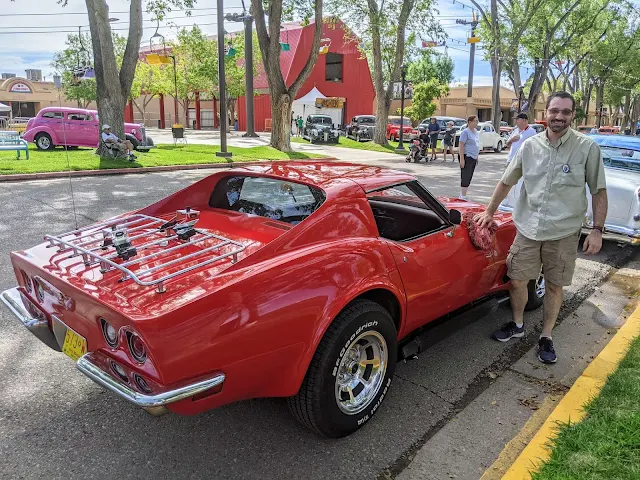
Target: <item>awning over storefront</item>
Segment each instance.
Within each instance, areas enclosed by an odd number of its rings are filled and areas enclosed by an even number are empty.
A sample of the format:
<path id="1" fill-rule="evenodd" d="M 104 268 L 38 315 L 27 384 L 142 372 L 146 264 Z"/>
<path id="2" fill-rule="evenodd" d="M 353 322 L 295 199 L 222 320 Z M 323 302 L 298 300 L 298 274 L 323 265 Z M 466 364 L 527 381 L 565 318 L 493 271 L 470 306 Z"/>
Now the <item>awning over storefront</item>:
<path id="1" fill-rule="evenodd" d="M 9 112 L 12 110 L 10 106 L 3 103 L 0 103 L 0 112 Z"/>

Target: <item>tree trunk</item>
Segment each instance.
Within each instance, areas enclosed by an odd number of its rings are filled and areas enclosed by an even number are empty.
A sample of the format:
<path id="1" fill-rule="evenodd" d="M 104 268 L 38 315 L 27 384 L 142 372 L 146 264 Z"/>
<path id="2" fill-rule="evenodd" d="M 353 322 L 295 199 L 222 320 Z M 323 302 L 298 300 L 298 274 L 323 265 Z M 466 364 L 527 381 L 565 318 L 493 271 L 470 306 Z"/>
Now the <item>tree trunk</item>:
<path id="1" fill-rule="evenodd" d="M 374 142 L 381 145 L 385 145 L 388 143 L 386 133 L 389 111 L 391 104 L 391 99 L 387 97 L 385 88 L 381 94 L 376 93 L 375 111 L 376 119 L 376 123 L 374 135 Z M 409 139 L 403 137 L 403 141 L 407 140 Z"/>
<path id="2" fill-rule="evenodd" d="M 629 92 L 625 97 L 625 102 L 623 107 L 624 111 L 624 115 L 622 124 L 623 130 L 629 123 L 630 117 L 631 99 L 631 95 Z"/>
<path id="3" fill-rule="evenodd" d="M 113 133 L 120 138 L 125 138 L 124 125 L 124 111 L 132 84 L 139 53 L 139 48 L 142 35 L 142 17 L 141 0 L 131 0 L 130 11 L 128 40 L 120 71 L 118 71 L 110 26 L 108 18 L 108 7 L 105 0 L 86 0 L 94 59 L 94 68 L 96 73 L 97 95 L 97 103 L 100 120 L 100 124 L 109 124 L 112 128 Z"/>
<path id="4" fill-rule="evenodd" d="M 290 137 L 291 129 L 291 112 L 292 104 L 291 97 L 285 92 L 278 95 L 271 94 L 272 125 L 271 140 L 270 144 L 272 147 L 285 152 L 291 151 Z"/>
<path id="5" fill-rule="evenodd" d="M 512 71 L 512 75 L 514 90 L 518 96 L 519 94 L 519 90 L 522 85 L 522 82 L 520 74 L 520 70 L 519 61 L 517 58 L 513 58 L 511 67 Z"/>

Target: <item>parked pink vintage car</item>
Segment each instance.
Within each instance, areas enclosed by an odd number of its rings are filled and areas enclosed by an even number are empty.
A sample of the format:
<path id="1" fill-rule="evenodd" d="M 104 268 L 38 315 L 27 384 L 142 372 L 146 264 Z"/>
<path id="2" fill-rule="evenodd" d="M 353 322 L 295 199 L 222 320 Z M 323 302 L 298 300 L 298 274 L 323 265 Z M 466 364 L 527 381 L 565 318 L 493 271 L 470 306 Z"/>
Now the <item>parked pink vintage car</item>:
<path id="1" fill-rule="evenodd" d="M 29 142 L 34 142 L 39 150 L 49 150 L 57 146 L 90 147 L 97 148 L 99 141 L 100 125 L 97 111 L 78 108 L 70 108 L 48 107 L 42 109 L 36 117 L 30 119 L 27 124 L 23 139 Z M 147 151 L 154 146 L 152 139 L 147 136 L 143 125 L 130 123 L 124 123 L 126 139 L 132 143 L 136 150 Z"/>

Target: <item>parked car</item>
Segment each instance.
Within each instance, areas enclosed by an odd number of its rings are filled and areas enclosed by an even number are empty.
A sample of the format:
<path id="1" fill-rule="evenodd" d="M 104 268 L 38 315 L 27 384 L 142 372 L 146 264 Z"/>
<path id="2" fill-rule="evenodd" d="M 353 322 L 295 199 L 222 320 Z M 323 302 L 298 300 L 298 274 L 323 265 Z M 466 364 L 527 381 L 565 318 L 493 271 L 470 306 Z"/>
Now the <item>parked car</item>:
<path id="1" fill-rule="evenodd" d="M 111 392 L 136 405 L 156 413 L 194 414 L 244 399 L 263 397 L 288 397 L 293 415 L 308 428 L 332 438 L 350 434 L 370 420 L 388 395 L 397 360 L 413 358 L 421 349 L 415 334 L 424 325 L 473 303 L 507 297 L 506 256 L 516 233 L 510 214 L 496 214 L 498 227 L 489 253 L 473 246 L 463 214 L 483 211 L 482 205 L 450 198 L 437 199 L 410 174 L 373 166 L 335 162 L 276 162 L 218 172 L 149 206 L 70 232 L 45 236 L 45 243 L 10 254 L 18 286 L 1 293 L 6 305 L 40 341 L 72 358 L 80 371 Z M 541 306 L 545 292 L 540 278 L 530 284 L 529 310 Z"/>
<path id="2" fill-rule="evenodd" d="M 537 132 L 535 133 L 540 133 L 546 130 L 546 127 L 542 124 L 536 123 L 532 123 L 534 124 L 528 124 Z"/>
<path id="3" fill-rule="evenodd" d="M 583 134 L 590 134 L 592 129 L 597 127 L 595 127 L 595 125 L 590 126 L 584 125 L 579 125 L 581 126 L 577 126 L 576 131 Z"/>
<path id="4" fill-rule="evenodd" d="M 615 135 L 620 134 L 620 127 L 618 126 L 601 126 L 598 130 L 599 134 L 604 134 Z"/>
<path id="5" fill-rule="evenodd" d="M 322 142 L 327 143 L 338 143 L 339 139 L 339 132 L 336 128 L 331 117 L 327 115 L 309 115 L 303 127 L 302 137 L 308 140 L 312 143 L 318 143 Z"/>
<path id="6" fill-rule="evenodd" d="M 406 117 L 402 118 L 402 120 L 400 116 L 388 116 L 387 133 L 387 139 L 392 140 L 399 141 L 399 137 L 400 131 L 401 119 L 403 122 L 403 140 L 407 140 L 411 137 L 412 133 L 416 136 L 420 135 L 419 134 L 418 130 L 413 128 L 412 125 L 411 119 Z"/>
<path id="7" fill-rule="evenodd" d="M 607 187 L 608 210 L 604 228 L 603 238 L 633 245 L 640 245 L 640 139 L 627 136 L 601 135 L 588 136 L 600 145 L 604 164 Z M 511 212 L 516 204 L 522 184 L 522 179 L 517 185 L 513 187 L 507 197 L 500 206 L 500 211 Z M 588 210 L 583 227 L 583 233 L 587 235 L 593 225 L 593 216 L 590 193 L 587 191 Z"/>
<path id="8" fill-rule="evenodd" d="M 23 138 L 29 142 L 34 142 L 39 150 L 50 150 L 58 146 L 87 147 L 97 148 L 99 142 L 101 125 L 100 124 L 97 111 L 77 108 L 57 107 L 47 107 L 40 110 L 37 116 L 28 121 Z M 145 125 L 129 123 L 125 123 L 125 136 L 133 145 L 137 151 L 147 151 L 154 147 L 154 142 L 146 133 Z"/>
<path id="9" fill-rule="evenodd" d="M 514 127 L 507 125 L 509 124 L 505 121 L 501 121 L 500 124 L 500 134 L 503 138 L 507 139 L 510 135 L 514 128 Z"/>
<path id="10" fill-rule="evenodd" d="M 351 138 L 359 142 L 373 140 L 375 128 L 375 116 L 371 115 L 361 115 L 353 117 L 353 118 L 350 124 L 347 125 L 346 134 L 347 138 Z"/>

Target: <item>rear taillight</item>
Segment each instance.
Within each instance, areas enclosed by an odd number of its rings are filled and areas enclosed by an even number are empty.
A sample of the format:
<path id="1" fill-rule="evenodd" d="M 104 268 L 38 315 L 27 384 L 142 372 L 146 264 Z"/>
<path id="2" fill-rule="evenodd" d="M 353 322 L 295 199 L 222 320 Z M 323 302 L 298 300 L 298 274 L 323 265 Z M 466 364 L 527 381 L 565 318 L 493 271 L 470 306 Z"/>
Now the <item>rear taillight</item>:
<path id="1" fill-rule="evenodd" d="M 131 332 L 127 332 L 127 340 L 129 348 L 131 355 L 137 362 L 142 363 L 146 362 L 147 355 L 146 346 L 140 336 L 136 334 Z"/>
<path id="2" fill-rule="evenodd" d="M 102 318 L 101 319 L 101 326 L 104 338 L 107 344 L 112 348 L 116 348 L 118 344 L 118 335 L 117 331 L 109 322 Z"/>
<path id="3" fill-rule="evenodd" d="M 32 281 L 28 275 L 23 271 L 21 271 L 25 288 L 29 294 L 33 292 L 33 286 Z"/>

